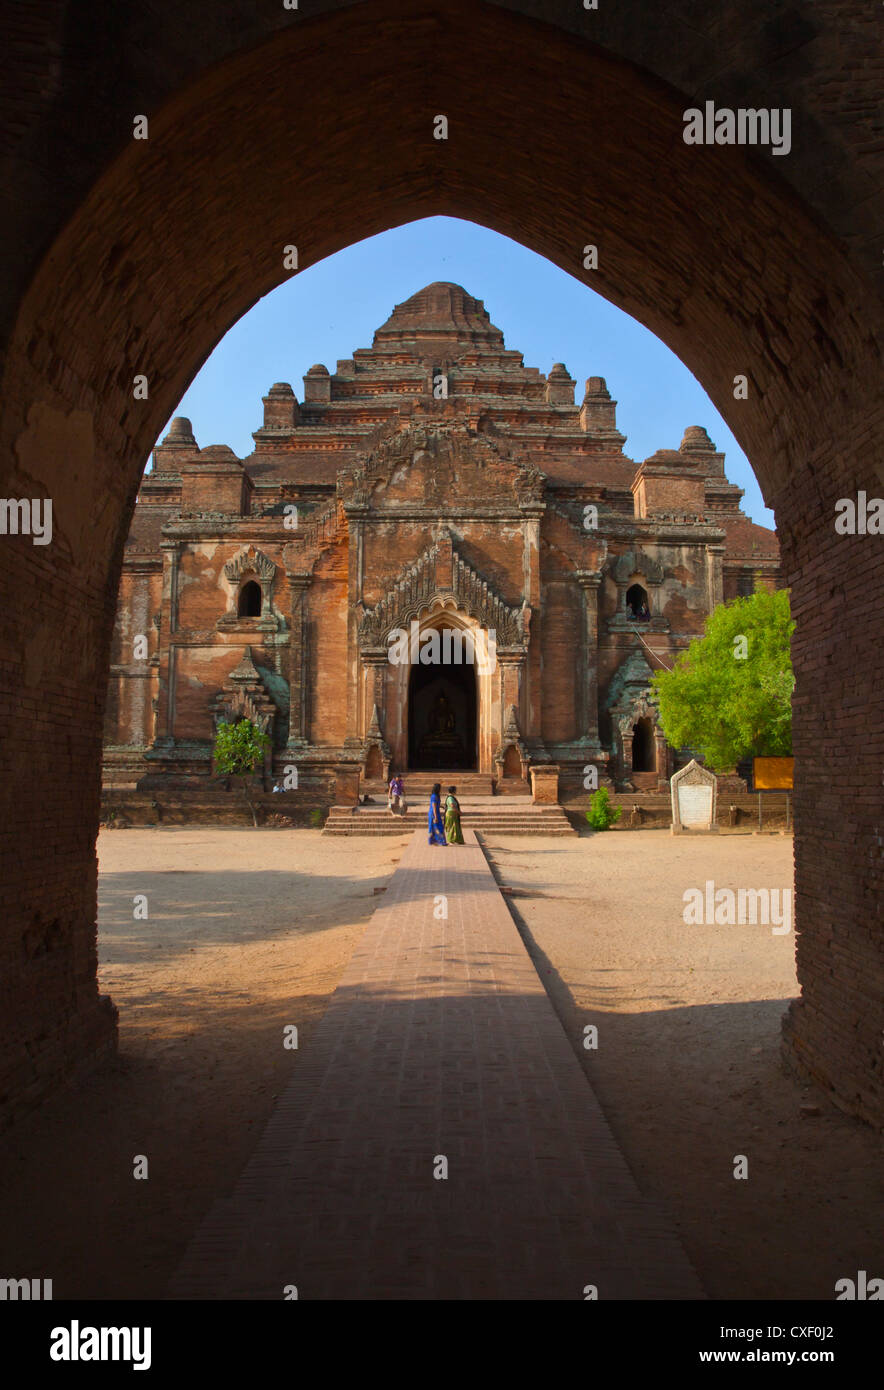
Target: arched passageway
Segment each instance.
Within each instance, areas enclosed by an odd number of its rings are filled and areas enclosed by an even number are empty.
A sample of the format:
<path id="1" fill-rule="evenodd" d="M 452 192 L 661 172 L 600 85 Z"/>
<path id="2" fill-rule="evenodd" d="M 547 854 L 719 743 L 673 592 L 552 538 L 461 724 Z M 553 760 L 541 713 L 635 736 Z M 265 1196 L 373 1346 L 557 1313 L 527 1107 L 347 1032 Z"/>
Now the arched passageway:
<path id="1" fill-rule="evenodd" d="M 650 717 L 644 716 L 638 720 L 634 726 L 632 740 L 632 772 L 646 773 L 655 771 L 655 745 L 653 727 Z"/>
<path id="2" fill-rule="evenodd" d="M 702 382 L 751 459 L 776 520 L 795 613 L 796 910 L 802 1002 L 790 1012 L 788 1051 L 853 1112 L 884 1122 L 881 1031 L 884 964 L 878 907 L 884 887 L 879 824 L 884 735 L 881 688 L 868 679 L 879 663 L 880 628 L 849 594 L 881 595 L 884 552 L 879 537 L 834 533 L 835 501 L 881 488 L 875 441 L 881 418 L 874 283 L 879 255 L 872 225 L 875 16 L 861 3 L 777 9 L 755 0 L 699 23 L 691 0 L 652 9 L 633 0 L 587 12 L 580 5 L 448 3 L 329 4 L 314 18 L 219 1 L 212 26 L 194 25 L 187 7 L 156 0 L 147 23 L 140 7 L 94 6 L 107 48 L 81 42 L 66 5 L 33 4 L 14 35 L 29 61 L 13 65 L 5 235 L 9 249 L 2 312 L 4 496 L 53 499 L 53 543 L 33 546 L 28 535 L 4 537 L 7 562 L 0 571 L 5 815 L 1 1087 L 8 1110 L 38 1097 L 67 1071 L 111 1045 L 114 1015 L 96 992 L 95 901 L 101 719 L 122 549 L 146 455 L 188 383 L 220 336 L 253 302 L 288 275 L 293 245 L 302 268 L 357 239 L 431 212 L 466 217 L 513 237 L 576 275 L 661 336 Z M 792 147 L 786 158 L 757 149 L 684 144 L 683 110 L 702 102 L 791 109 Z M 132 140 L 134 115 L 149 115 L 149 139 Z M 448 140 L 433 138 L 438 113 L 448 118 Z M 598 269 L 584 269 L 587 246 L 597 247 Z"/>
<path id="3" fill-rule="evenodd" d="M 412 666 L 408 693 L 409 769 L 471 769 L 476 767 L 477 694 L 474 666 L 465 664 L 457 665 Z"/>

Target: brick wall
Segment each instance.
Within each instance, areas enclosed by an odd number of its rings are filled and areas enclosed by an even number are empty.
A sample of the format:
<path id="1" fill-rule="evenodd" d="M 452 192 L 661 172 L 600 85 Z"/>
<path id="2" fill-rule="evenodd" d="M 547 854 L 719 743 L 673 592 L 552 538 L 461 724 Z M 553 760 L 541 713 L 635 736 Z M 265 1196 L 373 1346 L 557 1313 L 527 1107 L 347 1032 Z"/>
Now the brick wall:
<path id="1" fill-rule="evenodd" d="M 879 676 L 884 625 L 870 597 L 884 590 L 884 536 L 836 536 L 833 525 L 835 501 L 866 486 L 884 495 L 878 463 L 882 422 L 880 409 L 857 421 L 857 442 L 851 451 L 819 447 L 808 464 L 826 479 L 826 496 L 812 499 L 791 497 L 782 504 L 786 522 L 781 531 L 786 567 L 792 578 L 792 608 L 797 624 L 792 645 L 797 684 L 794 698 L 796 925 L 801 1000 L 791 1006 L 784 1028 L 786 1063 L 821 1082 L 844 1109 L 884 1126 L 884 841 L 882 834 L 884 795 L 884 702 Z"/>
<path id="2" fill-rule="evenodd" d="M 114 1016 L 99 998 L 95 966 L 95 857 L 101 733 L 119 567 L 142 464 L 195 370 L 233 320 L 286 276 L 281 253 L 296 231 L 302 267 L 387 227 L 433 213 L 472 217 L 547 256 L 655 330 L 699 378 L 751 457 L 767 499 L 775 504 L 796 604 L 796 844 L 798 965 L 805 999 L 791 1014 L 787 1045 L 851 1110 L 884 1121 L 880 1068 L 884 982 L 879 911 L 882 702 L 875 614 L 881 598 L 881 552 L 866 538 L 835 540 L 830 523 L 835 498 L 879 485 L 871 410 L 881 391 L 875 292 L 881 258 L 874 217 L 877 15 L 858 0 L 795 4 L 773 24 L 767 0 L 714 10 L 698 25 L 692 0 L 655 7 L 629 0 L 588 13 L 578 4 L 526 4 L 564 27 L 517 17 L 507 5 L 379 3 L 292 19 L 282 7 L 218 2 L 207 25 L 187 6 L 159 0 L 149 10 L 108 3 L 93 7 L 103 43 L 70 42 L 68 7 L 37 0 L 11 17 L 6 36 L 13 53 L 0 105 L 7 152 L 0 318 L 3 496 L 52 496 L 57 540 L 45 550 L 7 536 L 0 578 L 0 694 L 4 703 L 0 779 L 3 797 L 0 1064 L 7 1112 L 114 1043 Z M 788 159 L 732 148 L 687 148 L 679 138 L 684 107 L 709 97 L 722 104 L 792 108 L 794 149 Z M 582 271 L 581 247 L 599 235 L 599 272 Z M 150 141 L 130 140 L 133 112 L 151 114 Z M 432 140 L 432 115 L 449 113 L 450 141 Z M 734 374 L 749 376 L 749 399 L 734 401 Z M 150 397 L 134 399 L 132 377 L 148 374 Z M 336 601 L 324 577 L 309 602 Z"/>

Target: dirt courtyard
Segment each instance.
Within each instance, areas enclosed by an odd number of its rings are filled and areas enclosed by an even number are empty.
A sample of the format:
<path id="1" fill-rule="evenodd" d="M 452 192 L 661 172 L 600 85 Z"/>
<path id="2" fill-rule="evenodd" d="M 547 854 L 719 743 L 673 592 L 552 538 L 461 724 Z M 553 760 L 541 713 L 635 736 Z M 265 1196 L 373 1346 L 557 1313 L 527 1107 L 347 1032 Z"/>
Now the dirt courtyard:
<path id="1" fill-rule="evenodd" d="M 733 1299 L 833 1299 L 835 1281 L 863 1269 L 884 1275 L 884 1174 L 882 1137 L 834 1108 L 816 1087 L 805 1087 L 784 1073 L 780 1060 L 780 1024 L 789 1000 L 797 994 L 794 929 L 774 934 L 772 925 L 686 925 L 684 893 L 699 888 L 705 902 L 707 881 L 719 889 L 792 889 L 792 837 L 741 833 L 687 838 L 647 829 L 552 841 L 487 837 L 486 850 L 531 954 L 642 1191 L 666 1205 L 710 1297 Z M 597 1049 L 582 1046 L 586 1024 L 598 1028 Z M 747 1178 L 734 1178 L 736 1156 L 747 1159 Z"/>
<path id="2" fill-rule="evenodd" d="M 333 840 L 314 830 L 180 829 L 103 830 L 98 844 L 100 985 L 120 1007 L 119 1060 L 71 1086 L 5 1133 L 0 1148 L 0 1242 L 5 1271 L 53 1280 L 55 1298 L 158 1298 L 210 1202 L 230 1190 L 286 1082 L 401 854 L 406 838 Z M 651 830 L 560 839 L 487 837 L 488 855 L 547 988 L 642 1190 L 668 1208 L 712 1298 L 831 1298 L 837 1277 L 882 1273 L 882 1139 L 782 1073 L 779 1061 L 779 1019 L 795 992 L 794 933 L 774 934 L 769 926 L 687 926 L 682 915 L 687 888 L 790 888 L 792 839 L 731 834 L 683 841 Z M 299 1051 L 283 1048 L 285 1026 L 297 1026 Z M 137 1155 L 148 1158 L 148 1180 L 132 1178 Z M 581 1046 L 588 1024 L 598 1027 L 597 1050 Z M 748 1160 L 748 1180 L 733 1178 L 736 1154 Z"/>
<path id="3" fill-rule="evenodd" d="M 119 1061 L 71 1086 L 5 1134 L 0 1142 L 0 1229 L 4 1267 L 54 1278 L 54 1298 L 160 1298 L 189 1238 L 213 1200 L 233 1186 L 319 1018 L 406 841 L 395 838 L 343 844 L 314 830 L 259 830 L 216 828 L 102 830 L 99 839 L 99 981 L 120 1009 Z M 134 1156 L 148 1157 L 148 1180 L 133 1180 Z M 299 1051 L 283 1047 L 285 1026 L 297 1026 Z"/>

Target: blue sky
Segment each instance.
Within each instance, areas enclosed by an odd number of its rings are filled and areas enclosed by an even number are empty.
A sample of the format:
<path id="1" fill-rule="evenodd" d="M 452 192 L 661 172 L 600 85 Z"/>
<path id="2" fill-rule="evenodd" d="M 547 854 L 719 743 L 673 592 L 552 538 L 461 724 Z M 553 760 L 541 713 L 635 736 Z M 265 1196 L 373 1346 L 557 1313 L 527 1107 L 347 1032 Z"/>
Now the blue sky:
<path id="1" fill-rule="evenodd" d="M 294 276 L 254 305 L 217 345 L 174 412 L 191 418 L 198 446 L 226 443 L 242 458 L 253 450 L 252 432 L 262 424 L 262 397 L 275 381 L 290 381 L 299 399 L 303 396 L 303 374 L 318 361 L 334 371 L 337 360 L 371 344 L 373 332 L 399 303 L 433 280 L 455 281 L 484 302 L 493 322 L 503 331 L 507 347 L 522 351 L 526 365 L 548 372 L 555 361 L 563 361 L 576 381 L 578 402 L 587 376 L 603 375 L 617 406 L 618 427 L 627 437 L 625 453 L 639 462 L 659 448 L 677 448 L 687 425 L 703 425 L 718 448 L 725 452 L 728 479 L 745 489 L 743 508 L 754 521 L 773 528 L 774 524 L 747 459 L 699 383 L 671 351 L 641 325 L 562 270 L 513 241 L 470 222 L 434 216 L 361 241 Z"/>

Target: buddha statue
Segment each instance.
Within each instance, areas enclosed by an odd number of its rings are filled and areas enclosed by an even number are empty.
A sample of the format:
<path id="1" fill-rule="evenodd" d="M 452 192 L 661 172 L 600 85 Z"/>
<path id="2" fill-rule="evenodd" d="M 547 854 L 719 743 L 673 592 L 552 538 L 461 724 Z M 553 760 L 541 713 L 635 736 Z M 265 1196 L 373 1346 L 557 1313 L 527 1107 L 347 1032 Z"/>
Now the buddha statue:
<path id="1" fill-rule="evenodd" d="M 430 713 L 428 721 L 428 731 L 422 739 L 419 750 L 419 759 L 427 766 L 433 766 L 441 768 L 462 766 L 465 759 L 463 743 L 457 732 L 456 718 L 444 692 L 440 692 Z"/>
<path id="2" fill-rule="evenodd" d="M 430 731 L 435 734 L 447 735 L 455 732 L 455 720 L 444 692 L 440 692 L 433 711 L 430 716 Z"/>

